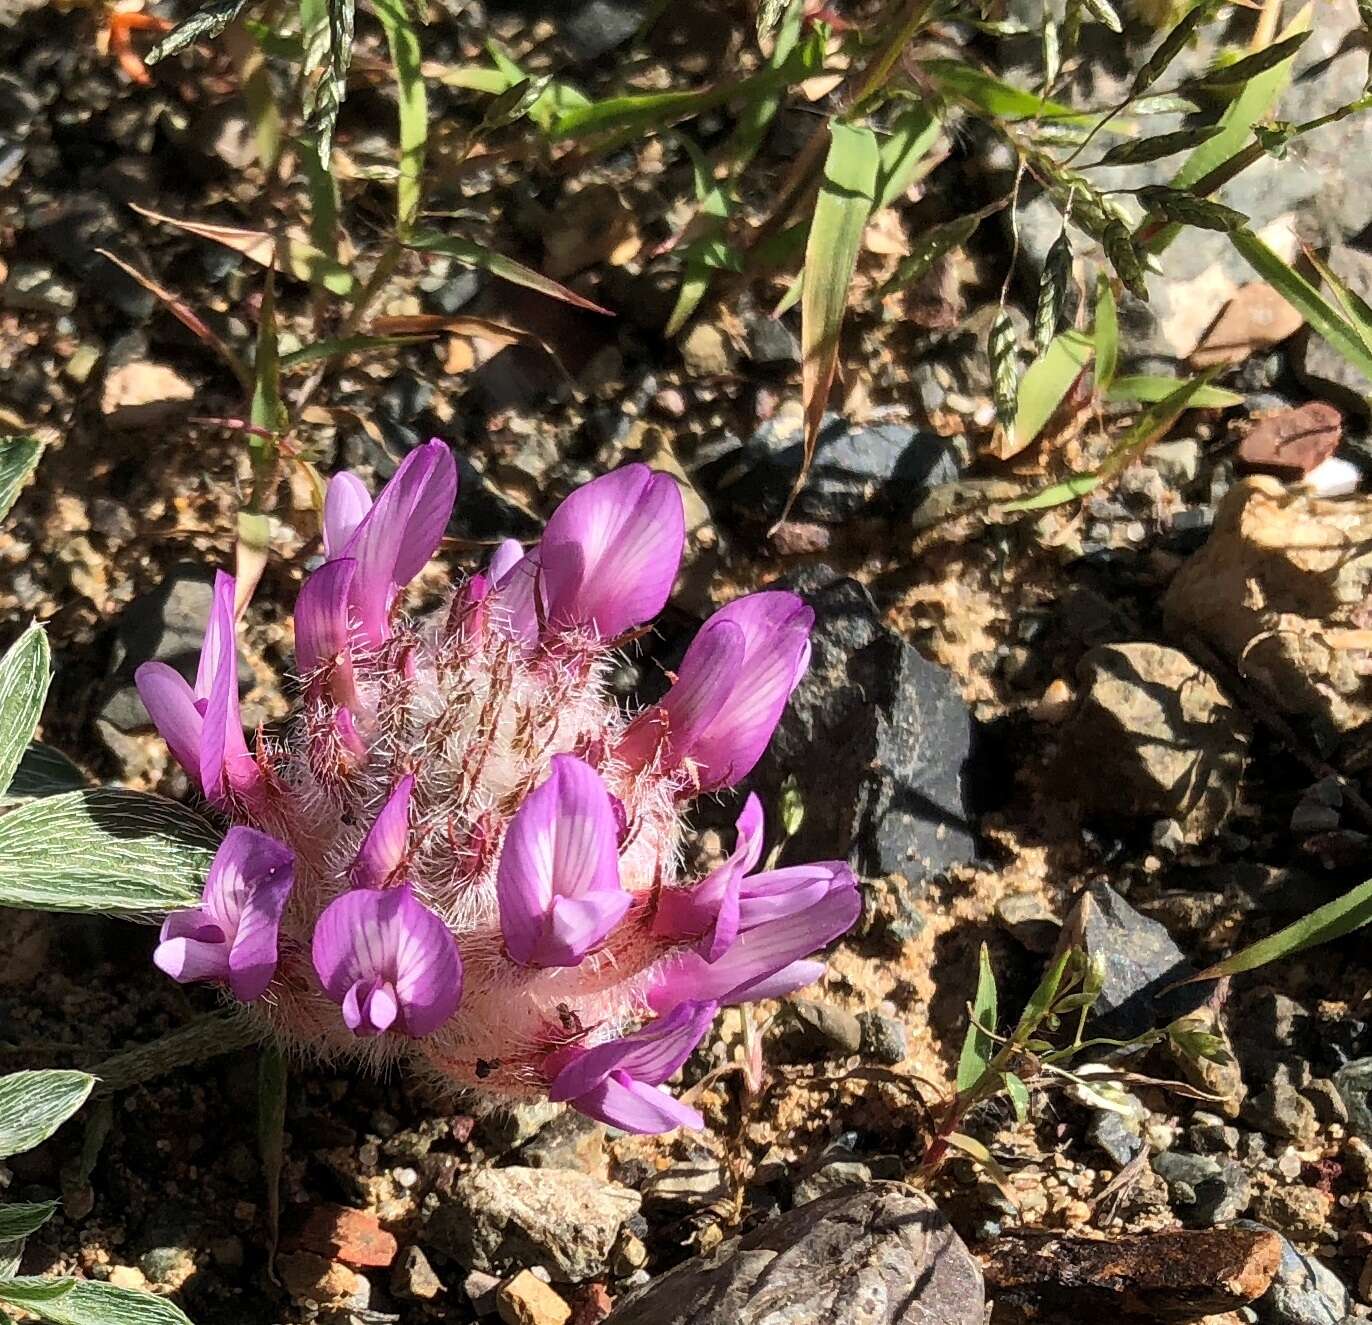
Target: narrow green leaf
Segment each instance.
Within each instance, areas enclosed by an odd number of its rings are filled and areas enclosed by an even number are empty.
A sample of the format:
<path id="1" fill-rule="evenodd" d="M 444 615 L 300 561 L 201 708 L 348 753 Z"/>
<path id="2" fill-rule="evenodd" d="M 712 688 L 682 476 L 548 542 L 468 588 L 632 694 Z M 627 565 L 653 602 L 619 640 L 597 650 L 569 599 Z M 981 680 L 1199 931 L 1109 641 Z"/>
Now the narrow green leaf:
<path id="1" fill-rule="evenodd" d="M 1028 119 L 1057 120 L 1091 127 L 1101 116 L 1076 111 L 1068 106 L 1011 85 L 962 61 L 942 58 L 921 61 L 922 72 L 933 79 L 943 92 L 997 119 Z M 1103 132 L 1120 132 L 1112 126 L 1107 126 Z"/>
<path id="2" fill-rule="evenodd" d="M 429 337 L 417 336 L 356 335 L 351 337 L 330 339 L 314 343 L 280 356 L 279 365 L 282 370 L 295 368 L 315 362 L 348 354 L 370 351 L 386 351 L 425 341 Z"/>
<path id="3" fill-rule="evenodd" d="M 1017 1121 L 1024 1122 L 1029 1118 L 1030 1094 L 1028 1088 L 1018 1076 L 1012 1073 L 1006 1073 L 1003 1079 L 1004 1087 L 1009 1098 Z"/>
<path id="4" fill-rule="evenodd" d="M 918 168 L 939 136 L 941 123 L 927 104 L 921 101 L 902 111 L 892 123 L 888 133 L 880 142 L 874 211 L 890 206 L 906 192 L 914 181 Z"/>
<path id="5" fill-rule="evenodd" d="M 1104 393 L 1107 400 L 1114 402 L 1154 403 L 1163 401 L 1178 388 L 1178 379 L 1160 376 L 1135 375 L 1115 378 L 1108 386 Z M 1223 409 L 1243 404 L 1244 396 L 1216 386 L 1206 386 L 1197 390 L 1190 400 L 1191 407 Z"/>
<path id="6" fill-rule="evenodd" d="M 503 279 L 589 311 L 610 315 L 611 311 L 596 304 L 548 277 L 508 257 L 469 240 L 423 230 L 407 239 L 407 246 L 418 251 L 441 254 L 452 258 L 467 267 L 484 270 Z"/>
<path id="7" fill-rule="evenodd" d="M 67 1070 L 20 1071 L 0 1078 L 0 1160 L 29 1151 L 45 1141 L 80 1108 L 90 1094 L 95 1079 L 87 1073 Z"/>
<path id="8" fill-rule="evenodd" d="M 978 982 L 972 1005 L 972 1021 L 965 1036 L 959 1060 L 956 1082 L 958 1092 L 968 1091 L 978 1084 L 988 1067 L 995 1051 L 995 1043 L 988 1032 L 994 1032 L 997 1018 L 997 988 L 988 947 L 984 942 L 980 948 L 978 966 Z"/>
<path id="9" fill-rule="evenodd" d="M 169 1300 L 149 1293 L 119 1288 L 96 1281 L 24 1278 L 0 1281 L 0 1300 L 22 1307 L 50 1325 L 192 1325 L 184 1313 Z M 55 1284 L 67 1284 L 66 1291 L 54 1294 L 51 1290 Z"/>
<path id="10" fill-rule="evenodd" d="M 1019 387 L 1017 412 L 1011 432 L 1015 451 L 1027 447 L 1039 434 L 1060 405 L 1075 382 L 1091 361 L 1093 346 L 1092 339 L 1079 331 L 1069 330 L 1054 338 L 1046 352 L 1032 364 L 1022 377 Z"/>
<path id="11" fill-rule="evenodd" d="M 210 40 L 219 35 L 246 9 L 247 0 L 212 0 L 185 19 L 157 43 L 145 58 L 145 64 L 152 65 L 200 40 Z"/>
<path id="12" fill-rule="evenodd" d="M 1112 148 L 1094 164 L 1098 167 L 1135 165 L 1159 160 L 1183 151 L 1193 150 L 1217 136 L 1222 130 L 1218 124 L 1197 129 L 1186 129 L 1153 137 L 1126 141 Z"/>
<path id="13" fill-rule="evenodd" d="M 1328 285 L 1349 323 L 1365 345 L 1372 353 L 1372 308 L 1362 297 L 1337 275 L 1320 254 L 1312 248 L 1305 247 L 1305 256 L 1322 280 Z"/>
<path id="14" fill-rule="evenodd" d="M 57 1207 L 57 1201 L 44 1201 L 35 1203 L 13 1203 L 0 1205 L 0 1244 L 27 1237 L 50 1219 Z"/>
<path id="15" fill-rule="evenodd" d="M 1309 282 L 1286 263 L 1256 235 L 1244 228 L 1230 233 L 1230 241 L 1258 274 L 1304 317 L 1311 327 L 1364 376 L 1372 379 L 1372 353 L 1354 326 Z"/>
<path id="16" fill-rule="evenodd" d="M 197 903 L 219 838 L 211 826 L 188 808 L 157 796 L 112 788 L 98 788 L 30 801 L 0 817 L 0 905 L 43 910 L 129 914 L 156 914 Z"/>
<path id="17" fill-rule="evenodd" d="M 1058 996 L 1073 950 L 1065 947 L 1052 961 L 1025 1006 L 1014 1034 L 1014 1040 L 1021 1044 L 1028 1040 L 1053 1006 Z"/>
<path id="18" fill-rule="evenodd" d="M 44 628 L 35 623 L 25 631 L 0 660 L 0 797 L 7 792 L 37 726 L 49 687 L 51 672 L 50 648 Z"/>
<path id="19" fill-rule="evenodd" d="M 27 747 L 15 772 L 5 799 L 11 800 L 30 799 L 83 789 L 87 784 L 87 779 L 80 769 L 66 756 L 51 746 L 35 742 Z"/>
<path id="20" fill-rule="evenodd" d="M 278 338 L 275 310 L 274 273 L 269 272 L 260 307 L 256 351 L 253 367 L 254 383 L 249 416 L 251 425 L 274 436 L 285 431 L 288 425 L 288 417 L 280 391 L 280 368 L 278 356 Z M 252 444 L 259 450 L 265 446 L 263 439 L 259 438 Z"/>
<path id="21" fill-rule="evenodd" d="M 801 302 L 802 398 L 805 415 L 804 459 L 792 491 L 792 499 L 807 479 L 821 422 L 836 369 L 840 335 L 850 286 L 861 248 L 862 235 L 873 205 L 879 164 L 879 147 L 871 129 L 835 120 L 830 126 L 830 143 L 806 247 L 804 283 Z"/>
<path id="22" fill-rule="evenodd" d="M 948 1146 L 966 1155 L 982 1168 L 1009 1201 L 1013 1203 L 1017 1200 L 1018 1194 L 1005 1169 L 994 1157 L 984 1143 L 963 1133 L 955 1132 L 945 1137 Z"/>
<path id="23" fill-rule="evenodd" d="M 1312 911 L 1305 916 L 1264 939 L 1258 941 L 1192 977 L 1192 981 L 1217 979 L 1253 970 L 1316 945 L 1331 941 L 1372 922 L 1372 880 L 1354 888 L 1343 896 Z"/>
<path id="24" fill-rule="evenodd" d="M 1112 286 L 1108 276 L 1102 272 L 1098 275 L 1094 323 L 1096 369 L 1095 374 L 1097 391 L 1108 392 L 1114 380 L 1117 368 L 1119 343 L 1117 309 Z"/>
<path id="25" fill-rule="evenodd" d="M 1008 513 L 1030 512 L 1043 510 L 1065 504 L 1089 493 L 1099 486 L 1101 479 L 1095 474 L 1075 475 L 1046 487 L 1028 496 L 1001 504 L 999 509 Z"/>
<path id="26" fill-rule="evenodd" d="M 1294 57 L 1311 34 L 1309 30 L 1293 34 L 1231 64 L 1215 66 L 1193 81 L 1208 86 L 1231 86 L 1245 83 Z"/>
<path id="27" fill-rule="evenodd" d="M 1127 227 L 1119 221 L 1111 221 L 1106 225 L 1101 238 L 1109 262 L 1126 289 L 1138 299 L 1147 301 L 1148 295 L 1141 256 Z"/>
<path id="28" fill-rule="evenodd" d="M 422 180 L 428 133 L 426 88 L 421 72 L 421 51 L 414 19 L 403 0 L 373 0 L 373 7 L 384 29 L 396 77 L 399 107 L 399 172 L 397 184 L 397 214 L 398 234 L 407 236 L 418 219 L 422 198 Z"/>
<path id="29" fill-rule="evenodd" d="M 44 445 L 36 438 L 25 436 L 0 436 L 0 520 L 5 519 L 13 507 L 24 484 L 36 468 Z"/>

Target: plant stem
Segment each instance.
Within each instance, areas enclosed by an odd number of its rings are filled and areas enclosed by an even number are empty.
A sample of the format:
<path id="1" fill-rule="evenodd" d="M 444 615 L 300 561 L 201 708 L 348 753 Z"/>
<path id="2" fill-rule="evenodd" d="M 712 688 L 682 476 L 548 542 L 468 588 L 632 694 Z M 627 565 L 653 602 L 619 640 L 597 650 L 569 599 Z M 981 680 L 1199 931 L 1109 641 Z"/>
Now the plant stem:
<path id="1" fill-rule="evenodd" d="M 131 1048 L 102 1061 L 89 1069 L 99 1080 L 96 1093 L 105 1094 L 153 1080 L 174 1070 L 242 1049 L 261 1041 L 264 1036 L 262 1028 L 252 1020 L 236 1012 L 209 1014 L 154 1041 Z"/>

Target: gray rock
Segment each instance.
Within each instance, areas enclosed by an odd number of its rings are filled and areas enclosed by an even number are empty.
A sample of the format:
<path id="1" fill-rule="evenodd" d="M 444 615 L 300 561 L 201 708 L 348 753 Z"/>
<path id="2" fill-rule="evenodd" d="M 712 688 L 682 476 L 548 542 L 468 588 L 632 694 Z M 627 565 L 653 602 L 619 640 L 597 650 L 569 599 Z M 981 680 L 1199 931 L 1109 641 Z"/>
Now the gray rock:
<path id="1" fill-rule="evenodd" d="M 730 1240 L 706 1256 L 686 1262 L 622 1299 L 605 1325 L 787 1325 L 816 1322 L 828 1325 L 981 1325 L 985 1309 L 981 1268 L 927 1195 L 894 1182 L 838 1192 L 777 1217 L 743 1238 Z"/>
<path id="2" fill-rule="evenodd" d="M 22 260 L 14 262 L 0 291 L 0 304 L 12 309 L 58 315 L 72 312 L 77 305 L 78 293 L 73 284 L 57 274 L 50 264 Z"/>
<path id="3" fill-rule="evenodd" d="M 1105 882 L 1096 882 L 1085 889 L 1063 929 L 1062 944 L 1079 946 L 1102 968 L 1103 982 L 1092 1012 L 1093 1034 L 1126 1040 L 1192 1012 L 1206 1000 L 1206 989 L 1192 985 L 1173 990 L 1167 987 L 1195 972 L 1163 926 L 1139 913 Z"/>
<path id="4" fill-rule="evenodd" d="M 1118 1113 L 1112 1110 L 1098 1110 L 1093 1112 L 1086 1130 L 1087 1141 L 1106 1155 L 1117 1168 L 1121 1169 L 1135 1158 L 1143 1148 L 1144 1144 L 1138 1129 Z"/>
<path id="5" fill-rule="evenodd" d="M 681 1155 L 665 1169 L 655 1173 L 643 1186 L 643 1202 L 657 1213 L 664 1211 L 676 1212 L 708 1206 L 726 1194 L 727 1182 L 719 1157 L 703 1146 L 693 1146 L 688 1142 L 689 1153 Z"/>
<path id="6" fill-rule="evenodd" d="M 200 650 L 213 599 L 213 571 L 195 563 L 178 563 L 170 569 L 161 585 L 131 602 L 120 618 L 111 659 L 109 695 L 98 716 L 122 733 L 146 728 L 151 721 L 133 683 L 134 672 L 144 661 L 155 660 L 167 663 L 193 684 Z M 252 669 L 240 658 L 238 675 L 241 687 L 253 684 Z"/>
<path id="7" fill-rule="evenodd" d="M 421 1237 L 425 1244 L 455 1259 L 466 1268 L 501 1275 L 535 1264 L 544 1265 L 557 1282 L 583 1282 L 607 1272 L 612 1249 L 623 1223 L 638 1213 L 641 1197 L 630 1189 L 569 1170 L 513 1167 L 472 1171 L 460 1176 L 428 1221 Z"/>
<path id="8" fill-rule="evenodd" d="M 1294 359 L 1297 374 L 1305 384 L 1318 393 L 1330 397 L 1335 403 L 1366 414 L 1369 408 L 1367 399 L 1372 392 L 1372 382 L 1323 338 L 1308 329 Z M 1341 244 L 1331 249 L 1327 257 L 1328 264 L 1353 292 L 1364 300 L 1372 301 L 1372 252 Z"/>
<path id="9" fill-rule="evenodd" d="M 1372 1140 L 1372 1058 L 1362 1058 L 1347 1063 L 1335 1073 L 1333 1080 L 1347 1110 L 1350 1132 L 1366 1140 Z"/>
<path id="10" fill-rule="evenodd" d="M 1234 807 L 1246 761 L 1249 735 L 1246 719 L 1233 708 L 1213 680 L 1180 651 L 1148 642 L 1101 646 L 1084 655 L 1078 667 L 1081 697 L 1076 709 L 1064 725 L 1054 769 L 1066 791 L 1088 811 L 1110 819 L 1171 818 L 1178 821 L 1188 842 L 1200 842 L 1220 825 Z"/>
<path id="11" fill-rule="evenodd" d="M 858 1017 L 861 1027 L 861 1051 L 864 1057 L 870 1061 L 885 1065 L 895 1065 L 903 1062 L 908 1053 L 908 1037 L 905 1025 L 900 1021 L 873 1011 L 864 1011 Z"/>
<path id="12" fill-rule="evenodd" d="M 755 363 L 762 365 L 792 365 L 800 362 L 801 355 L 798 337 L 782 320 L 760 315 L 749 324 L 747 335 L 747 356 Z"/>
<path id="13" fill-rule="evenodd" d="M 954 678 L 885 627 L 865 587 L 816 567 L 789 579 L 816 610 L 812 661 L 752 779 L 765 803 L 776 803 L 784 779 L 794 774 L 805 806 L 804 822 L 791 846 L 795 860 L 847 857 L 859 873 L 873 878 L 896 873 L 913 883 L 976 857 L 975 830 L 966 773 L 972 758 L 973 721 Z"/>
<path id="14" fill-rule="evenodd" d="M 147 322 L 156 304 L 155 296 L 97 252 L 101 248 L 114 252 L 142 271 L 152 269 L 144 253 L 129 240 L 130 229 L 126 217 L 105 197 L 97 192 L 74 193 L 40 209 L 31 219 L 28 232 L 40 247 L 78 279 L 83 291 L 112 306 L 137 323 Z"/>
<path id="15" fill-rule="evenodd" d="M 897 414 L 857 426 L 832 413 L 822 422 L 810 475 L 792 510 L 792 519 L 839 525 L 861 515 L 897 516 L 911 512 L 929 488 L 958 479 L 958 449 L 945 438 L 917 430 Z M 782 409 L 758 429 L 723 478 L 721 496 L 740 519 L 754 524 L 778 519 L 803 459 L 802 417 L 798 409 Z"/>
<path id="16" fill-rule="evenodd" d="M 1195 1227 L 1206 1227 L 1231 1221 L 1243 1213 L 1252 1198 L 1248 1175 L 1240 1164 L 1227 1158 L 1178 1152 L 1166 1152 L 1151 1159 L 1153 1170 L 1167 1183 L 1170 1200 L 1174 1210 L 1185 1224 Z"/>
<path id="17" fill-rule="evenodd" d="M 1266 1089 L 1248 1100 L 1244 1112 L 1246 1120 L 1269 1135 L 1307 1142 L 1314 1139 L 1320 1129 L 1314 1105 L 1291 1085 L 1281 1080 L 1274 1080 Z"/>
<path id="18" fill-rule="evenodd" d="M 1253 1305 L 1258 1325 L 1343 1325 L 1349 1318 L 1350 1299 L 1348 1291 L 1337 1276 L 1314 1257 L 1304 1255 L 1283 1238 L 1282 1256 L 1277 1273 L 1267 1293 Z M 1237 1226 L 1252 1229 L 1261 1229 L 1267 1226 L 1243 1219 Z"/>
<path id="19" fill-rule="evenodd" d="M 804 1051 L 816 1054 L 853 1054 L 860 1050 L 862 1039 L 862 1028 L 857 1018 L 844 1010 L 828 1004 L 802 999 L 792 999 L 790 1009 Z"/>
<path id="20" fill-rule="evenodd" d="M 871 1168 L 865 1163 L 852 1160 L 841 1160 L 823 1166 L 795 1185 L 793 1199 L 797 1205 L 803 1205 L 839 1191 L 864 1187 L 871 1183 L 873 1176 Z"/>
<path id="21" fill-rule="evenodd" d="M 648 8 L 641 0 L 582 0 L 571 4 L 559 20 L 560 35 L 574 57 L 580 60 L 597 59 L 629 41 L 646 19 Z"/>

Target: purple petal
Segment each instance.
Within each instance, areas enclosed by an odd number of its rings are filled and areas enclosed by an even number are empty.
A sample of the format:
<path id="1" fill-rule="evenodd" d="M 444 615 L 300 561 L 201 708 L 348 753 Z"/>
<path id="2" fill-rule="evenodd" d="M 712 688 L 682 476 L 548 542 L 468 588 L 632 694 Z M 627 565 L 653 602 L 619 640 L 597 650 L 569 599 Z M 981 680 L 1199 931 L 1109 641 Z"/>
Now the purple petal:
<path id="1" fill-rule="evenodd" d="M 508 549 L 519 550 L 518 544 L 510 540 L 500 546 L 492 563 L 491 577 L 495 590 L 492 600 L 498 610 L 497 619 L 506 631 L 529 646 L 537 644 L 539 629 L 539 615 L 536 600 L 539 570 L 536 551 L 512 560 L 496 576 L 496 560 L 509 560 L 508 556 L 501 559 L 501 553 Z"/>
<path id="2" fill-rule="evenodd" d="M 361 480 L 351 472 L 343 471 L 330 478 L 326 493 L 323 523 L 323 538 L 325 557 L 331 560 L 339 557 L 373 504 L 370 494 Z"/>
<path id="3" fill-rule="evenodd" d="M 217 941 L 183 937 L 160 940 L 153 954 L 154 965 L 175 981 L 182 983 L 205 981 L 226 981 L 229 976 L 229 948 L 222 938 Z"/>
<path id="4" fill-rule="evenodd" d="M 389 614 L 396 592 L 418 574 L 439 545 L 457 495 L 457 470 L 452 454 L 445 444 L 435 439 L 408 455 L 348 541 L 343 553 L 359 564 L 352 586 L 352 602 L 364 638 L 375 646 L 389 637 Z"/>
<path id="5" fill-rule="evenodd" d="M 231 791 L 245 797 L 252 794 L 260 784 L 261 774 L 246 745 L 239 710 L 236 632 L 234 613 L 235 579 L 222 571 L 216 574 L 213 603 L 201 655 L 196 691 L 205 708 L 200 746 L 199 771 L 201 788 L 208 800 L 222 806 Z"/>
<path id="6" fill-rule="evenodd" d="M 299 671 L 304 675 L 344 654 L 349 644 L 348 613 L 349 594 L 357 563 L 351 559 L 337 559 L 329 562 L 309 576 L 298 594 L 295 607 L 296 656 Z"/>
<path id="7" fill-rule="evenodd" d="M 200 781 L 200 749 L 204 720 L 196 705 L 194 693 L 183 677 L 167 664 L 159 661 L 148 661 L 139 666 L 135 673 L 136 688 L 157 729 L 166 742 L 173 755 L 198 786 Z"/>
<path id="8" fill-rule="evenodd" d="M 360 759 L 365 759 L 367 755 L 367 748 L 358 730 L 353 714 L 347 708 L 341 708 L 334 714 L 334 725 L 344 748 Z"/>
<path id="9" fill-rule="evenodd" d="M 831 890 L 818 905 L 741 933 L 733 946 L 712 964 L 692 952 L 673 958 L 662 970 L 648 996 L 649 1005 L 659 1013 L 669 1011 L 684 1000 L 711 1000 L 726 1004 L 757 996 L 755 989 L 787 967 L 823 947 L 851 927 L 861 912 L 861 903 L 856 887 L 842 886 Z"/>
<path id="10" fill-rule="evenodd" d="M 353 880 L 360 887 L 378 887 L 387 882 L 404 861 L 408 844 L 410 803 L 415 784 L 414 775 L 407 775 L 396 785 L 365 836 L 353 867 Z"/>
<path id="11" fill-rule="evenodd" d="M 497 886 L 502 931 L 510 956 L 521 965 L 556 966 L 576 965 L 622 918 L 628 899 L 619 886 L 615 816 L 609 795 L 595 770 L 571 755 L 554 756 L 549 777 L 524 800 L 509 826 L 499 864 Z M 559 917 L 555 898 L 584 901 L 597 898 L 595 908 L 568 909 Z"/>
<path id="12" fill-rule="evenodd" d="M 670 734 L 673 750 L 694 760 L 700 772 L 702 791 L 734 784 L 752 769 L 767 745 L 788 700 L 808 663 L 813 611 L 796 595 L 782 591 L 768 591 L 742 597 L 715 614 L 702 630 L 702 635 L 718 623 L 727 622 L 743 632 L 744 652 L 726 699 L 707 723 L 688 722 L 686 735 Z M 670 692 L 663 705 L 675 716 Z"/>
<path id="13" fill-rule="evenodd" d="M 684 542 L 684 513 L 680 490 L 672 477 L 636 463 L 587 483 L 564 500 L 551 517 L 540 546 L 547 623 L 554 629 L 589 628 L 607 640 L 654 617 L 667 601 L 681 558 Z"/>
<path id="14" fill-rule="evenodd" d="M 586 1095 L 614 1071 L 655 1086 L 665 1081 L 679 1069 L 707 1033 L 717 1011 L 714 1003 L 681 1001 L 668 1015 L 653 1020 L 636 1032 L 582 1051 L 563 1064 L 549 1085 L 548 1098 L 555 1103 Z"/>
<path id="15" fill-rule="evenodd" d="M 691 752 L 705 739 L 731 697 L 746 656 L 746 639 L 740 628 L 716 615 L 701 628 L 685 654 L 675 683 L 664 698 L 661 706 L 667 715 L 668 748 L 676 760 Z"/>
<path id="16" fill-rule="evenodd" d="M 358 1034 L 377 1034 L 393 996 L 398 1005 L 393 1028 L 415 1038 L 430 1034 L 451 1017 L 462 997 L 462 968 L 456 945 L 443 920 L 415 899 L 408 884 L 392 889 L 360 889 L 343 894 L 327 907 L 316 924 L 312 945 L 313 963 L 325 992 L 344 1009 L 345 1022 Z"/>
<path id="17" fill-rule="evenodd" d="M 642 1083 L 622 1073 L 612 1073 L 585 1094 L 568 1101 L 578 1112 L 624 1131 L 639 1134 L 658 1134 L 684 1127 L 700 1130 L 704 1125 L 703 1116 L 696 1110 L 680 1102 L 663 1088 Z"/>
<path id="18" fill-rule="evenodd" d="M 740 924 L 746 930 L 813 907 L 836 888 L 851 886 L 851 872 L 843 862 L 820 862 L 753 875 L 745 881 L 740 902 Z"/>
<path id="19" fill-rule="evenodd" d="M 822 979 L 826 970 L 824 962 L 812 960 L 798 960 L 775 972 L 748 985 L 737 988 L 731 994 L 731 1002 L 757 1001 L 785 996 Z"/>
<path id="20" fill-rule="evenodd" d="M 520 542 L 514 539 L 506 539 L 499 544 L 491 557 L 486 573 L 491 583 L 497 585 L 507 576 L 511 569 L 523 559 L 525 554 L 524 549 Z"/>

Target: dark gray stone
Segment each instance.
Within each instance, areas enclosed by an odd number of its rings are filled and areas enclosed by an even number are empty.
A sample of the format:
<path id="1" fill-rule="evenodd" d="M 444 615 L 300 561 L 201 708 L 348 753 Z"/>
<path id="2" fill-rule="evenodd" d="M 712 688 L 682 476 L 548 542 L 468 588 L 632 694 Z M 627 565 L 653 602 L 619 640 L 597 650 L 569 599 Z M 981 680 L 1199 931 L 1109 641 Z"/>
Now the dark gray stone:
<path id="1" fill-rule="evenodd" d="M 905 1025 L 900 1021 L 873 1011 L 867 1011 L 860 1014 L 858 1019 L 861 1026 L 861 1052 L 866 1059 L 884 1065 L 900 1064 L 908 1054 L 908 1037 Z"/>
<path id="2" fill-rule="evenodd" d="M 1347 1110 L 1350 1132 L 1366 1140 L 1372 1140 L 1372 1058 L 1362 1058 L 1347 1063 L 1335 1073 L 1333 1080 Z"/>
<path id="3" fill-rule="evenodd" d="M 630 40 L 645 20 L 648 7 L 640 0 L 582 0 L 579 4 L 574 1 L 559 21 L 560 36 L 573 56 L 579 60 L 593 60 L 607 54 Z"/>
<path id="4" fill-rule="evenodd" d="M 172 567 L 160 586 L 130 603 L 119 620 L 111 662 L 109 696 L 101 710 L 99 718 L 125 733 L 147 728 L 151 721 L 134 685 L 134 672 L 144 661 L 157 660 L 169 664 L 192 684 L 195 678 L 201 646 L 213 599 L 213 570 L 197 563 L 180 563 Z M 240 686 L 250 686 L 254 680 L 252 670 L 240 656 L 238 672 Z"/>
<path id="5" fill-rule="evenodd" d="M 1105 1154 L 1117 1168 L 1121 1169 L 1135 1158 L 1143 1148 L 1143 1142 L 1137 1127 L 1132 1126 L 1124 1117 L 1112 1110 L 1096 1110 L 1092 1115 L 1086 1130 L 1087 1140 Z"/>
<path id="6" fill-rule="evenodd" d="M 1165 1152 L 1152 1157 L 1151 1164 L 1155 1172 L 1167 1183 L 1169 1196 L 1174 1212 L 1187 1224 L 1194 1227 L 1205 1227 L 1232 1221 L 1243 1213 L 1252 1198 L 1248 1175 L 1240 1164 L 1228 1158 L 1179 1152 Z"/>
<path id="7" fill-rule="evenodd" d="M 792 518 L 840 525 L 859 515 L 907 515 L 931 487 L 956 480 L 959 474 L 958 453 L 953 443 L 933 433 L 922 432 L 897 417 L 857 426 L 834 414 L 825 416 L 817 441 L 813 464 L 805 485 L 792 508 Z M 766 422 L 744 445 L 743 451 L 725 475 L 721 496 L 740 519 L 750 522 L 777 520 L 804 458 L 801 421 L 797 412 L 785 411 Z"/>
<path id="8" fill-rule="evenodd" d="M 39 246 L 78 279 L 83 291 L 116 308 L 137 323 L 146 322 L 157 303 L 154 295 L 96 251 L 101 248 L 111 250 L 142 271 L 151 269 L 145 255 L 131 243 L 126 214 L 121 214 L 107 198 L 97 193 L 75 193 L 41 209 L 32 219 L 28 232 Z"/>
<path id="9" fill-rule="evenodd" d="M 1337 1276 L 1314 1257 L 1304 1255 L 1283 1238 L 1282 1254 L 1277 1273 L 1267 1293 L 1252 1306 L 1258 1325 L 1342 1325 L 1349 1319 L 1350 1299 L 1348 1291 Z M 1240 1220 L 1236 1226 L 1257 1230 L 1267 1227 L 1254 1221 Z"/>
<path id="10" fill-rule="evenodd" d="M 795 776 L 805 807 L 804 822 L 790 848 L 794 860 L 847 857 L 859 873 L 873 877 L 897 873 L 912 883 L 976 858 L 976 840 L 967 774 L 973 747 L 973 720 L 953 677 L 885 627 L 866 588 L 821 567 L 796 574 L 789 581 L 816 610 L 812 661 L 752 779 L 764 802 L 775 804 L 785 778 Z"/>
<path id="11" fill-rule="evenodd" d="M 801 357 L 800 344 L 796 335 L 782 320 L 759 315 L 749 326 L 747 336 L 747 356 L 755 363 L 766 366 L 779 365 L 791 365 L 799 363 Z"/>
<path id="12" fill-rule="evenodd" d="M 1269 1135 L 1305 1142 L 1313 1140 L 1320 1130 L 1314 1104 L 1285 1081 L 1275 1080 L 1267 1088 L 1247 1101 L 1244 1111 L 1245 1120 Z"/>
<path id="13" fill-rule="evenodd" d="M 1190 1013 L 1206 1001 L 1207 988 L 1193 985 L 1171 990 L 1167 987 L 1195 972 L 1163 926 L 1139 913 L 1105 882 L 1095 882 L 1084 891 L 1064 927 L 1062 944 L 1083 947 L 1088 957 L 1100 964 L 1104 982 L 1091 1014 L 1092 1034 L 1125 1041 Z"/>
<path id="14" fill-rule="evenodd" d="M 792 999 L 790 1009 L 803 1050 L 817 1055 L 850 1054 L 858 1052 L 862 1039 L 862 1028 L 857 1018 L 844 1010 L 828 1004 L 802 999 Z"/>
<path id="15" fill-rule="evenodd" d="M 728 1241 L 709 1254 L 684 1263 L 621 1300 L 605 1325 L 780 1325 L 784 1322 L 822 1322 L 826 1325 L 982 1325 L 985 1295 L 980 1267 L 929 1197 L 903 1184 L 893 1183 L 839 1191 L 781 1215 L 744 1237 Z"/>

